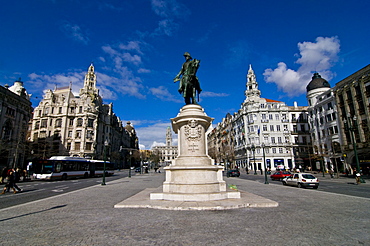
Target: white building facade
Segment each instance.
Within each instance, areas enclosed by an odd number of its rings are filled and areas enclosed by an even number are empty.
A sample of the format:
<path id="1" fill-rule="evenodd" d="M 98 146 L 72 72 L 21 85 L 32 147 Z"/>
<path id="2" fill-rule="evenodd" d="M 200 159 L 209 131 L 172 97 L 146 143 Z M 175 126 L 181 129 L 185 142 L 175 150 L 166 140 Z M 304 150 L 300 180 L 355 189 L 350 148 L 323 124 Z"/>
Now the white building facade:
<path id="1" fill-rule="evenodd" d="M 233 149 L 232 160 L 232 166 L 245 168 L 248 172 L 261 173 L 265 170 L 264 163 L 266 163 L 266 169 L 269 170 L 303 168 L 308 165 L 309 161 L 308 156 L 311 143 L 308 125 L 308 116 L 307 107 L 287 106 L 284 102 L 263 98 L 261 98 L 261 92 L 258 88 L 258 84 L 251 65 L 248 70 L 245 94 L 246 98 L 242 104 L 240 110 L 233 115 L 229 122 L 231 128 L 228 139 L 233 140 L 228 143 L 230 146 L 225 149 Z M 213 144 L 208 145 L 212 158 L 222 154 L 224 148 L 220 148 L 214 144 L 220 135 L 218 128 L 221 129 L 219 124 L 208 136 L 208 141 L 213 141 Z"/>
<path id="2" fill-rule="evenodd" d="M 159 161 L 161 162 L 166 164 L 164 165 L 170 165 L 175 158 L 177 158 L 178 154 L 178 146 L 174 146 L 172 142 L 173 142 L 172 135 L 171 127 L 167 127 L 166 132 L 166 144 L 163 146 L 154 146 L 152 149 L 153 153 L 159 156 Z"/>

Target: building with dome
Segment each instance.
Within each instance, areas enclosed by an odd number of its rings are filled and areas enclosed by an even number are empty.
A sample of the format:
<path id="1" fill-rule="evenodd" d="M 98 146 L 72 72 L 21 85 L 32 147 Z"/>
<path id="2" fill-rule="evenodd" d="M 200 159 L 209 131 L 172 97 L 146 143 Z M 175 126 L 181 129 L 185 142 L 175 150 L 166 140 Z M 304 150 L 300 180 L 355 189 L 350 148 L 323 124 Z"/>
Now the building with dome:
<path id="1" fill-rule="evenodd" d="M 342 141 L 339 132 L 339 123 L 337 107 L 333 90 L 328 82 L 318 73 L 314 73 L 312 79 L 306 87 L 307 92 L 306 96 L 308 103 L 309 121 L 313 152 L 310 158 L 313 166 L 313 170 L 335 171 L 339 169 L 343 171 L 344 164 L 341 160 L 341 151 Z"/>
<path id="2" fill-rule="evenodd" d="M 124 127 L 120 119 L 114 112 L 112 103 L 104 104 L 102 99 L 96 86 L 97 79 L 94 67 L 92 63 L 89 67 L 84 79 L 84 86 L 80 90 L 79 95 L 73 95 L 71 83 L 69 86 L 46 91 L 41 101 L 34 111 L 30 139 L 34 158 L 44 159 L 52 156 L 59 155 L 97 159 L 103 159 L 105 151 L 108 158 L 113 162 L 119 165 L 127 163 L 128 150 L 138 149 L 138 141 L 134 127 L 129 123 Z"/>
<path id="3" fill-rule="evenodd" d="M 27 152 L 29 153 L 26 142 L 29 122 L 32 116 L 32 104 L 30 100 L 31 95 L 27 93 L 26 89 L 22 86 L 24 85 L 20 78 L 11 86 L 5 85 L 4 87 L 0 86 L 0 130 L 1 128 L 0 137 L 0 167 L 14 167 L 25 168 L 25 164 L 27 161 Z"/>

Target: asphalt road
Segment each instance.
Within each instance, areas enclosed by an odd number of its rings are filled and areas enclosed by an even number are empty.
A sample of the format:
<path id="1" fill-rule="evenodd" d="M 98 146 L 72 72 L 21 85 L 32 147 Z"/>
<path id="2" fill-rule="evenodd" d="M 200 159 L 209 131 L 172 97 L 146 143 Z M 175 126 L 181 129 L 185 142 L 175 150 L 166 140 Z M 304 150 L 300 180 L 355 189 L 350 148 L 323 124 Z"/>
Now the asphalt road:
<path id="1" fill-rule="evenodd" d="M 318 190 L 321 191 L 326 192 L 346 195 L 365 198 L 370 198 L 370 180 L 366 180 L 365 184 L 355 185 L 355 179 L 353 178 L 342 177 L 336 178 L 331 179 L 327 173 L 324 178 L 321 174 L 313 174 L 319 179 L 320 183 Z M 265 183 L 265 176 L 259 173 L 255 176 L 253 173 L 247 174 L 241 172 L 240 178 Z M 267 176 L 269 184 L 276 185 L 282 185 L 281 181 L 276 181 L 272 180 Z M 232 179 L 233 177 L 228 178 Z"/>
<path id="2" fill-rule="evenodd" d="M 97 177 L 99 178 L 76 179 L 61 181 L 38 181 L 38 180 L 27 182 L 21 182 L 17 184 L 23 191 L 16 194 L 10 192 L 0 196 L 0 209 L 38 200 L 82 189 L 102 183 L 102 177 Z M 316 175 L 320 181 L 319 191 L 346 195 L 365 198 L 370 198 L 370 180 L 367 180 L 367 184 L 355 185 L 354 183 L 354 179 L 342 177 L 331 179 L 327 174 L 324 178 L 322 175 Z M 265 176 L 259 173 L 255 175 L 251 173 L 247 175 L 242 171 L 240 178 L 255 181 L 261 183 L 265 183 Z M 121 178 L 128 176 L 128 170 L 122 170 L 109 177 L 106 177 L 106 183 Z M 282 185 L 281 181 L 273 181 L 268 177 L 269 185 Z M 225 175 L 224 180 L 233 179 L 233 177 L 227 178 Z M 130 174 L 135 175 L 134 170 Z"/>
<path id="3" fill-rule="evenodd" d="M 97 178 L 79 179 L 75 179 L 55 181 L 47 181 L 35 180 L 27 182 L 22 182 L 16 183 L 23 191 L 17 194 L 13 194 L 12 189 L 10 192 L 0 196 L 0 209 L 17 205 L 38 200 L 74 191 L 102 183 L 102 177 L 95 177 Z M 128 170 L 123 170 L 121 171 L 116 171 L 114 175 L 106 177 L 106 185 L 111 181 L 128 176 Z M 132 175 L 136 175 L 134 171 L 132 171 Z"/>

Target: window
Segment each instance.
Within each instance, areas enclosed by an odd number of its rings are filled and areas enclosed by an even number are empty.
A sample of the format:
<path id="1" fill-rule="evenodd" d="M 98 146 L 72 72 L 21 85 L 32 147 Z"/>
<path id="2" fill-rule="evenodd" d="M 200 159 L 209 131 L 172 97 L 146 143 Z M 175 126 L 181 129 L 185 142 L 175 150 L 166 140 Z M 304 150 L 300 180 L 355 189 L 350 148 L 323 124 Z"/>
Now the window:
<path id="1" fill-rule="evenodd" d="M 55 123 L 55 127 L 61 127 L 62 125 L 62 119 L 57 119 Z"/>
<path id="2" fill-rule="evenodd" d="M 274 132 L 272 131 L 274 131 L 274 126 L 272 125 L 270 125 L 270 131 Z"/>
<path id="3" fill-rule="evenodd" d="M 76 138 L 81 138 L 82 134 L 81 130 L 77 130 L 79 131 L 76 131 Z"/>
<path id="4" fill-rule="evenodd" d="M 62 112 L 62 107 L 59 107 L 59 109 L 58 113 L 61 114 Z"/>
<path id="5" fill-rule="evenodd" d="M 276 131 L 281 131 L 281 126 L 280 125 L 276 125 Z"/>
<path id="6" fill-rule="evenodd" d="M 288 131 L 288 125 L 283 125 L 283 127 L 284 131 Z"/>
<path id="7" fill-rule="evenodd" d="M 267 125 L 263 125 L 263 131 L 267 131 Z"/>
<path id="8" fill-rule="evenodd" d="M 272 120 L 273 120 L 273 115 L 271 114 L 269 114 L 269 119 Z"/>
<path id="9" fill-rule="evenodd" d="M 282 137 L 278 137 L 278 143 L 282 143 Z"/>
<path id="10" fill-rule="evenodd" d="M 89 130 L 87 132 L 87 137 L 88 139 L 92 139 L 93 135 L 93 131 Z"/>
<path id="11" fill-rule="evenodd" d="M 70 107 L 70 113 L 73 113 L 71 114 L 75 113 L 75 107 Z"/>
<path id="12" fill-rule="evenodd" d="M 266 119 L 266 114 L 262 114 L 261 117 L 263 120 Z"/>
<path id="13" fill-rule="evenodd" d="M 94 121 L 94 119 L 88 119 L 88 127 L 93 127 Z"/>
<path id="14" fill-rule="evenodd" d="M 275 141 L 275 137 L 271 137 L 271 143 L 274 143 L 272 144 L 277 143 Z"/>
<path id="15" fill-rule="evenodd" d="M 68 138 L 72 138 L 72 131 L 68 131 Z"/>
<path id="16" fill-rule="evenodd" d="M 83 119 L 82 118 L 78 118 L 77 121 L 77 126 L 80 127 L 81 127 L 83 123 Z"/>
<path id="17" fill-rule="evenodd" d="M 71 118 L 69 121 L 69 126 L 73 126 L 74 122 L 74 118 Z"/>
<path id="18" fill-rule="evenodd" d="M 43 119 L 41 122 L 41 128 L 46 128 L 47 126 L 47 119 Z"/>
<path id="19" fill-rule="evenodd" d="M 67 143 L 67 150 L 70 151 L 71 149 L 71 143 Z"/>
<path id="20" fill-rule="evenodd" d="M 83 113 L 82 112 L 83 107 L 81 106 L 79 106 L 79 113 Z"/>
<path id="21" fill-rule="evenodd" d="M 281 119 L 280 118 L 279 114 L 275 114 L 275 118 L 277 121 Z"/>
<path id="22" fill-rule="evenodd" d="M 75 142 L 75 150 L 78 151 L 80 150 L 80 142 Z"/>
<path id="23" fill-rule="evenodd" d="M 307 144 L 307 138 L 304 136 L 302 136 L 302 142 L 305 144 Z"/>
<path id="24" fill-rule="evenodd" d="M 293 125 L 293 132 L 295 133 L 299 132 L 297 130 L 297 125 Z"/>
<path id="25" fill-rule="evenodd" d="M 86 150 L 92 150 L 92 143 L 86 143 Z"/>
<path id="26" fill-rule="evenodd" d="M 35 130 L 39 129 L 40 127 L 40 121 L 36 121 L 38 122 L 35 122 Z"/>
<path id="27" fill-rule="evenodd" d="M 283 153 L 283 148 L 279 148 L 279 153 Z"/>
<path id="28" fill-rule="evenodd" d="M 276 153 L 276 148 L 272 148 L 272 153 L 276 154 L 274 153 Z"/>

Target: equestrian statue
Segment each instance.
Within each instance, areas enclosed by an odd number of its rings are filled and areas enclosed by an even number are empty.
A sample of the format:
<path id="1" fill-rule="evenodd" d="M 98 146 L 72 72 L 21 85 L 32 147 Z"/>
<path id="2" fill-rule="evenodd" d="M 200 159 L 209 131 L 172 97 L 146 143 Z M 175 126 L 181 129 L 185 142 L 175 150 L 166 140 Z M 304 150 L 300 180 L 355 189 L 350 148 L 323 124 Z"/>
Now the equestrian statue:
<path id="1" fill-rule="evenodd" d="M 199 67 L 200 62 L 201 61 L 196 59 L 192 59 L 191 55 L 187 52 L 185 52 L 184 55 L 186 61 L 184 62 L 180 71 L 176 77 L 174 78 L 174 82 L 180 81 L 179 88 L 178 90 L 180 94 L 182 94 L 185 100 L 185 105 L 192 104 L 198 104 L 196 98 L 196 93 L 198 93 L 198 103 L 199 101 L 199 94 L 200 94 L 202 90 L 201 90 L 199 81 L 196 75 L 196 73 Z"/>

